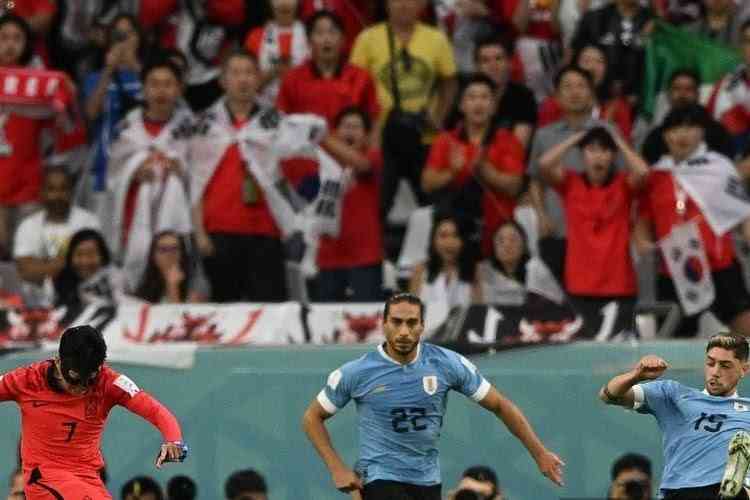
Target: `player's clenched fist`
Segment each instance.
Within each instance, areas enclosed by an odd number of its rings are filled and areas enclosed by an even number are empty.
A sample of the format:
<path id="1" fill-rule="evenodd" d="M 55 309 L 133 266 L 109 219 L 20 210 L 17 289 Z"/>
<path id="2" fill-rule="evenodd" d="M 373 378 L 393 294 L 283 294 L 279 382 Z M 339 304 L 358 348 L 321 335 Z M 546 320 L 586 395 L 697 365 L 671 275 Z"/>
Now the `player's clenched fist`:
<path id="1" fill-rule="evenodd" d="M 641 359 L 635 367 L 634 370 L 638 380 L 653 380 L 658 378 L 669 368 L 669 364 L 663 359 L 654 355 L 647 355 Z"/>
<path id="2" fill-rule="evenodd" d="M 363 487 L 362 483 L 358 475 L 350 469 L 346 468 L 332 470 L 332 478 L 337 489 L 343 492 L 350 492 L 356 490 L 361 490 Z"/>

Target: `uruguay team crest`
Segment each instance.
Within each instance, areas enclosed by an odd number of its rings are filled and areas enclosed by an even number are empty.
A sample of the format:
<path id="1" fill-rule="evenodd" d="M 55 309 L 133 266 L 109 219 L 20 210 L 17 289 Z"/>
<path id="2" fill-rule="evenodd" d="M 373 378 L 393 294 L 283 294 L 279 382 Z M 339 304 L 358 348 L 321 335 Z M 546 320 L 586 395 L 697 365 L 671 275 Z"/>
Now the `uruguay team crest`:
<path id="1" fill-rule="evenodd" d="M 434 395 L 438 388 L 438 381 L 437 376 L 431 375 L 433 376 L 427 376 L 423 377 L 423 387 L 425 392 L 429 395 Z"/>
<path id="2" fill-rule="evenodd" d="M 742 403 L 735 401 L 734 404 L 734 409 L 739 412 L 745 412 L 749 410 L 748 406 Z"/>

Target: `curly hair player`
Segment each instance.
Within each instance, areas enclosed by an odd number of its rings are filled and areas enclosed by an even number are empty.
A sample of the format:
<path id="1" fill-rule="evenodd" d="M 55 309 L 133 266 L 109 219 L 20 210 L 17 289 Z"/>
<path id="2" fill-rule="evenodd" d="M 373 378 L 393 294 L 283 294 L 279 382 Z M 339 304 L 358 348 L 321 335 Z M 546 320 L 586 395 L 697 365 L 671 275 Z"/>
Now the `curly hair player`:
<path id="1" fill-rule="evenodd" d="M 658 380 L 670 366 L 666 361 L 654 355 L 645 356 L 629 371 L 615 377 L 602 387 L 599 396 L 605 403 L 622 406 L 655 417 L 662 431 L 665 465 L 660 488 L 663 500 L 716 500 L 717 496 L 723 499 L 749 500 L 748 492 L 743 487 L 750 461 L 750 398 L 738 397 L 737 386 L 750 369 L 748 362 L 749 348 L 745 338 L 735 334 L 723 333 L 710 338 L 707 345 L 704 366 L 705 389 L 701 390 L 685 386 L 673 380 Z"/>
<path id="2" fill-rule="evenodd" d="M 437 443 L 446 409 L 448 392 L 453 390 L 466 395 L 497 416 L 530 452 L 541 472 L 555 484 L 562 485 L 562 461 L 544 446 L 521 411 L 482 377 L 474 365 L 458 353 L 421 341 L 424 324 L 424 304 L 416 295 L 401 293 L 392 296 L 386 301 L 383 318 L 386 341 L 375 350 L 331 373 L 325 387 L 310 404 L 303 418 L 304 430 L 328 468 L 337 489 L 349 493 L 354 500 L 438 500 L 442 498 Z M 361 455 L 353 471 L 347 466 L 333 447 L 324 422 L 353 399 L 357 405 Z"/>

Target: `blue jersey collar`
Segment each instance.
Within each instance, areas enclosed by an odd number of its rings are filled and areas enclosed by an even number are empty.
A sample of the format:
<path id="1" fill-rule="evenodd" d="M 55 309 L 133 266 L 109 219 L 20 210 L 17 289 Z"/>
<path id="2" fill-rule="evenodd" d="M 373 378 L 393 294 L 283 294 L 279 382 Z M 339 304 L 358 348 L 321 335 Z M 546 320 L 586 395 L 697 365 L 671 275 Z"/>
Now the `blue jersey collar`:
<path id="1" fill-rule="evenodd" d="M 403 365 L 389 356 L 385 350 L 383 346 L 385 344 L 380 344 L 377 349 L 381 356 L 392 363 L 397 365 L 404 366 Z M 408 365 L 414 364 L 419 360 L 421 352 L 421 342 L 419 342 L 417 348 L 417 354 L 414 359 Z"/>
<path id="2" fill-rule="evenodd" d="M 735 390 L 734 393 L 728 396 L 725 397 L 729 398 L 739 398 L 737 390 Z M 714 397 L 722 397 L 720 396 L 714 396 L 710 395 L 706 389 L 704 388 L 702 392 L 703 394 L 708 395 Z"/>

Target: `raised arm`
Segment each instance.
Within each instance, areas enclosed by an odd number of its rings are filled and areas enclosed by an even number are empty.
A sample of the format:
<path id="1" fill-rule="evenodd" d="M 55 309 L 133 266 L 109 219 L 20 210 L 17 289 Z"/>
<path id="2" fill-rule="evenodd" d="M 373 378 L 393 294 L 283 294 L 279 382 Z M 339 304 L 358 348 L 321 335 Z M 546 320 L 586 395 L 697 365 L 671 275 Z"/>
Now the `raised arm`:
<path id="1" fill-rule="evenodd" d="M 622 406 L 628 408 L 633 408 L 635 401 L 633 387 L 642 381 L 658 379 L 666 370 L 669 366 L 667 362 L 658 356 L 653 355 L 649 355 L 644 357 L 629 371 L 614 377 L 599 390 L 599 398 L 606 404 Z"/>
<path id="2" fill-rule="evenodd" d="M 305 433 L 327 467 L 337 489 L 344 492 L 350 492 L 363 489 L 360 478 L 343 461 L 333 446 L 330 436 L 324 422 L 333 415 L 324 408 L 317 399 L 311 402 L 304 414 L 302 420 L 302 426 Z"/>
<path id="3" fill-rule="evenodd" d="M 541 178 L 548 184 L 553 185 L 557 185 L 563 182 L 564 178 L 564 167 L 562 161 L 565 154 L 583 138 L 587 132 L 583 131 L 577 133 L 543 153 L 538 161 Z"/>
<path id="4" fill-rule="evenodd" d="M 628 181 L 631 187 L 635 189 L 642 187 L 649 173 L 649 166 L 645 159 L 640 155 L 618 134 L 611 134 L 621 153 L 629 170 Z"/>
<path id="5" fill-rule="evenodd" d="M 542 474 L 559 486 L 563 486 L 562 468 L 565 464 L 558 456 L 548 450 L 541 441 L 520 409 L 510 400 L 498 392 L 495 388 L 491 387 L 486 396 L 478 403 L 498 417 L 505 425 L 512 434 L 517 437 L 528 451 L 537 464 Z"/>

